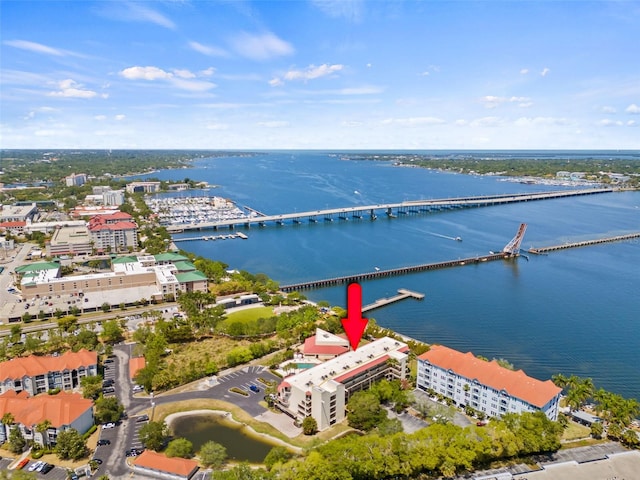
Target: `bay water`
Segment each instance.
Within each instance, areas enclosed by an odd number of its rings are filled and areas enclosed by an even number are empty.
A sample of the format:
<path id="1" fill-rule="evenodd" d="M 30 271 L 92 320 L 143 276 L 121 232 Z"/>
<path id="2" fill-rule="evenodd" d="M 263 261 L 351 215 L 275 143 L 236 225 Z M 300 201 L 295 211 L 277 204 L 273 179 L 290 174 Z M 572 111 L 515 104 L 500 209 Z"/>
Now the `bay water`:
<path id="1" fill-rule="evenodd" d="M 530 375 L 545 380 L 558 373 L 592 378 L 596 386 L 640 400 L 640 239 L 558 251 L 544 256 L 529 255 L 510 261 L 491 262 L 362 282 L 363 304 L 394 295 L 400 287 L 426 294 L 423 301 L 408 299 L 368 313 L 382 326 L 427 343 L 437 343 L 490 358 L 504 358 Z M 361 220 L 275 225 L 242 230 L 249 239 L 181 242 L 179 247 L 202 256 L 227 263 L 230 268 L 266 274 L 281 285 L 390 268 L 469 257 L 499 250 L 515 235 L 520 223 L 528 223 L 523 249 L 618 235 L 640 231 L 640 191 L 629 191 L 388 218 L 379 212 L 377 221 Z M 207 182 L 218 187 L 173 194 L 221 196 L 267 214 L 276 214 L 421 199 L 558 190 L 566 187 L 505 181 L 502 177 L 455 174 L 419 168 L 399 167 L 388 161 L 353 160 L 333 152 L 272 151 L 244 157 L 232 156 L 197 160 L 188 168 L 155 172 L 150 177 L 178 181 L 186 178 Z M 310 299 L 346 307 L 345 285 L 302 292 Z M 573 156 L 615 156 L 615 152 L 573 152 Z M 533 156 L 535 152 L 516 152 L 512 155 Z M 187 232 L 175 238 L 208 233 Z"/>

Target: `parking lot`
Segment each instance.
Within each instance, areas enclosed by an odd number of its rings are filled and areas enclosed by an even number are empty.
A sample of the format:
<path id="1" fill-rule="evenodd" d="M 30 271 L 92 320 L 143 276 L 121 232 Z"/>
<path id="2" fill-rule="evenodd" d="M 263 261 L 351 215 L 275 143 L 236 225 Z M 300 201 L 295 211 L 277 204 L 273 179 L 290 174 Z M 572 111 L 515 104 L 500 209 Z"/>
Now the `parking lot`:
<path id="1" fill-rule="evenodd" d="M 30 472 L 38 478 L 49 480 L 67 480 L 68 473 L 66 469 L 59 467 L 55 467 L 46 473 L 38 472 Z M 0 471 L 8 471 L 8 467 L 15 461 L 11 459 L 4 458 L 0 460 Z M 29 473 L 29 468 L 37 462 L 37 460 L 31 460 L 21 469 L 24 471 Z"/>

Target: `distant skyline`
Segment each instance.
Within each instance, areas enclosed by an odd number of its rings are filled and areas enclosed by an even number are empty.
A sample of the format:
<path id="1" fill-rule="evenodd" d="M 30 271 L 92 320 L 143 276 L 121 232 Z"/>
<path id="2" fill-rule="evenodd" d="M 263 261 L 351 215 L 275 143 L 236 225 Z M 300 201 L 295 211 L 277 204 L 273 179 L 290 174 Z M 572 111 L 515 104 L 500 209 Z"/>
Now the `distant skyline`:
<path id="1" fill-rule="evenodd" d="M 221 1 L 193 0 L 133 1 L 46 1 L 0 0 L 0 148 L 208 149 L 640 149 L 640 2 L 636 1 L 385 1 L 333 0 L 287 1 Z"/>

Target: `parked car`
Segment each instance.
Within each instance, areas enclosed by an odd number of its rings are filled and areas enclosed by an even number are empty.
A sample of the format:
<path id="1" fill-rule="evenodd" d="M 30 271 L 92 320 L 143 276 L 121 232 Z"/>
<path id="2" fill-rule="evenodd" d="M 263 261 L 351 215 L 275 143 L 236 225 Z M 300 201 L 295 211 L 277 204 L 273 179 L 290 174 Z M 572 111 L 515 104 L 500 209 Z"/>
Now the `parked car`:
<path id="1" fill-rule="evenodd" d="M 249 387 L 252 392 L 256 393 L 260 392 L 260 390 L 257 386 L 252 384 L 253 385 L 249 385 L 251 386 Z"/>
<path id="2" fill-rule="evenodd" d="M 147 421 L 149 420 L 149 416 L 145 414 L 145 415 L 138 416 L 136 419 L 136 422 L 142 422 Z"/>
<path id="3" fill-rule="evenodd" d="M 102 425 L 103 429 L 109 429 L 114 428 L 116 427 L 116 423 L 112 422 L 109 422 Z"/>
<path id="4" fill-rule="evenodd" d="M 144 387 L 140 385 L 134 385 L 133 388 L 133 392 L 140 392 L 144 390 Z"/>
<path id="5" fill-rule="evenodd" d="M 30 460 L 29 458 L 24 458 L 26 459 L 21 460 L 15 468 L 18 469 L 22 469 L 28 464 Z"/>
<path id="6" fill-rule="evenodd" d="M 111 444 L 110 440 L 106 439 L 101 439 L 97 441 L 97 446 L 106 446 Z"/>
<path id="7" fill-rule="evenodd" d="M 28 467 L 28 471 L 32 472 L 34 471 L 41 466 L 44 462 L 40 461 L 36 461 L 38 462 L 33 463 Z"/>
<path id="8" fill-rule="evenodd" d="M 42 474 L 46 474 L 53 470 L 54 466 L 53 464 L 46 463 L 41 472 Z"/>
<path id="9" fill-rule="evenodd" d="M 113 387 L 106 387 L 105 389 L 104 387 L 102 391 L 104 394 L 115 393 L 115 388 Z"/>

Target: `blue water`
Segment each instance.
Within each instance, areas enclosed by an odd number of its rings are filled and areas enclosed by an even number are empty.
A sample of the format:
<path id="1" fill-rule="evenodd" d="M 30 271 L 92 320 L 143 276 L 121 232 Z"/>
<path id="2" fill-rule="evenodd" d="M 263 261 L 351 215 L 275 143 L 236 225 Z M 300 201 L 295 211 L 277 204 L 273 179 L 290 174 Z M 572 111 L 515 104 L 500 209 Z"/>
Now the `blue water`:
<path id="1" fill-rule="evenodd" d="M 363 303 L 394 295 L 399 287 L 427 294 L 423 301 L 406 300 L 369 313 L 381 325 L 429 343 L 440 343 L 490 358 L 504 358 L 534 377 L 545 379 L 558 372 L 594 378 L 595 385 L 640 400 L 640 299 L 640 239 L 556 252 L 510 262 L 494 262 L 363 282 Z M 521 221 L 529 224 L 522 247 L 548 245 L 640 231 L 640 192 L 625 192 L 480 208 L 401 218 L 310 224 L 245 229 L 249 239 L 220 242 L 197 241 L 180 244 L 190 251 L 254 273 L 263 272 L 283 284 L 408 265 L 467 257 L 501 249 L 515 234 Z M 246 158 L 220 158 L 197 161 L 191 169 L 157 172 L 152 176 L 165 180 L 197 179 L 221 186 L 208 192 L 270 214 L 430 198 L 555 190 L 561 187 L 504 182 L 495 177 L 459 175 L 414 168 L 394 167 L 390 162 L 348 161 L 324 152 L 269 152 Z M 345 306 L 346 286 L 304 292 L 310 299 Z M 553 156 L 546 152 L 525 155 Z M 462 242 L 444 238 L 461 236 Z M 573 157 L 593 153 L 573 152 Z"/>

